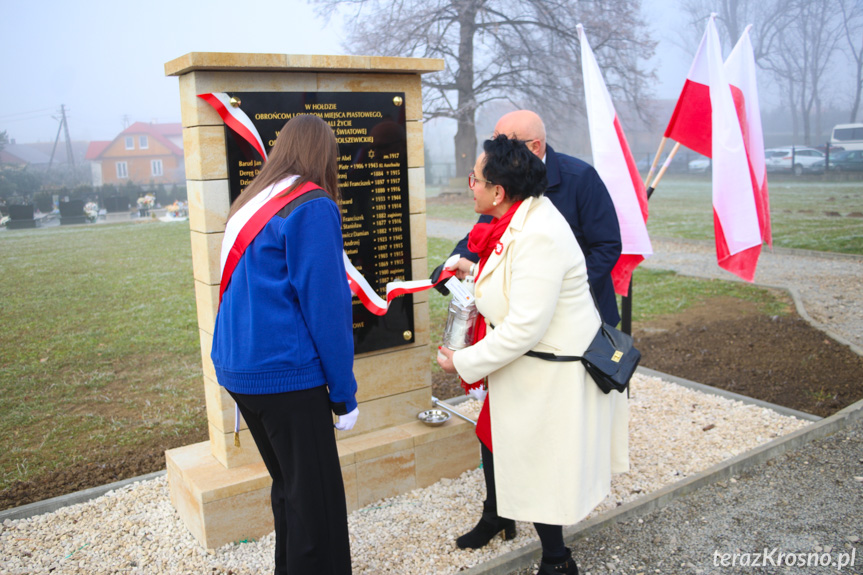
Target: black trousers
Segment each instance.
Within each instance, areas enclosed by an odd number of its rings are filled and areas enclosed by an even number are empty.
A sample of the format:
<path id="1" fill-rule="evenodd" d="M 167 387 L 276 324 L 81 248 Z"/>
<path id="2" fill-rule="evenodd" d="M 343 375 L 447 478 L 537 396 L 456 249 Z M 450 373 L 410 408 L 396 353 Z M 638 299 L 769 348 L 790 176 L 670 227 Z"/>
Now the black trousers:
<path id="1" fill-rule="evenodd" d="M 275 530 L 275 574 L 303 575 L 308 574 L 343 575 L 352 573 L 344 488 L 336 445 L 327 389 L 322 386 L 311 389 L 277 394 L 259 395 L 230 394 L 237 403 L 272 478 L 271 500 Z"/>
<path id="2" fill-rule="evenodd" d="M 562 526 L 545 524 L 534 522 L 534 527 L 540 539 L 544 557 L 551 558 L 558 558 L 565 557 L 566 549 L 562 534 Z M 486 485 L 487 495 L 484 505 L 484 513 L 492 513 L 497 516 L 496 489 L 494 475 L 494 460 L 492 452 L 480 441 L 484 476 Z"/>

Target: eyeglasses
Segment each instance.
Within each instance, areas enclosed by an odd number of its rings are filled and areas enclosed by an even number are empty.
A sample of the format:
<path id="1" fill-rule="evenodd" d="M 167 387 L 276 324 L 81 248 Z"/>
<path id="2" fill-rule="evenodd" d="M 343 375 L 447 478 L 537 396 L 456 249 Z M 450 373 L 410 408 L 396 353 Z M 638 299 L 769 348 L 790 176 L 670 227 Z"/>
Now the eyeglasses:
<path id="1" fill-rule="evenodd" d="M 494 185 L 494 183 L 488 180 L 484 180 L 476 177 L 475 172 L 471 172 L 468 177 L 468 182 L 470 189 L 474 188 L 477 182 L 481 182 Z"/>

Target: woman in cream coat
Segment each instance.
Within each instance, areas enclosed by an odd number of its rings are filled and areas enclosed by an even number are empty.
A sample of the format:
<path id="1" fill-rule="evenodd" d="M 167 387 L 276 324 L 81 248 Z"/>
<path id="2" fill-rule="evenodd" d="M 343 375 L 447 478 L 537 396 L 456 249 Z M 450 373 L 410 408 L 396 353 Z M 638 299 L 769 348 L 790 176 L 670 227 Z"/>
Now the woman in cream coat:
<path id="1" fill-rule="evenodd" d="M 485 142 L 485 153 L 478 158 L 471 180 L 476 212 L 492 215 L 496 222 L 512 217 L 480 270 L 475 286 L 476 304 L 487 325 L 487 335 L 473 346 L 454 352 L 444 348 L 438 358 L 442 368 L 472 383 L 486 377 L 494 458 L 493 471 L 499 517 L 535 523 L 543 545 L 543 559 L 539 573 L 578 573 L 568 548 L 561 557 L 562 539 L 549 550 L 542 531 L 580 521 L 609 494 L 611 473 L 628 470 L 628 414 L 625 394 L 604 394 L 587 374 L 581 362 L 553 362 L 523 355 L 530 349 L 569 357 L 583 353 L 599 329 L 600 319 L 589 290 L 584 257 L 567 222 L 541 191 L 519 189 L 519 170 L 541 170 L 544 181 L 544 165 L 521 143 L 500 136 Z"/>

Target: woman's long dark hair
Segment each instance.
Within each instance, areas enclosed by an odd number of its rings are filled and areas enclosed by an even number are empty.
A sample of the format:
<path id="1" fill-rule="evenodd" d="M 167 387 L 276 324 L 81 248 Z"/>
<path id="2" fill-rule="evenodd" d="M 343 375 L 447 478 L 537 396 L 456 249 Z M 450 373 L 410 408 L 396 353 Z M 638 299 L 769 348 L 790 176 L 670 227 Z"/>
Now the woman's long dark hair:
<path id="1" fill-rule="evenodd" d="M 340 195 L 338 187 L 338 145 L 332 128 L 321 118 L 311 115 L 298 115 L 288 121 L 279 133 L 266 161 L 261 171 L 233 203 L 228 216 L 228 220 L 248 201 L 269 186 L 292 175 L 300 176 L 282 195 L 288 195 L 296 188 L 308 182 L 312 182 L 326 190 L 336 203 L 340 204 Z"/>

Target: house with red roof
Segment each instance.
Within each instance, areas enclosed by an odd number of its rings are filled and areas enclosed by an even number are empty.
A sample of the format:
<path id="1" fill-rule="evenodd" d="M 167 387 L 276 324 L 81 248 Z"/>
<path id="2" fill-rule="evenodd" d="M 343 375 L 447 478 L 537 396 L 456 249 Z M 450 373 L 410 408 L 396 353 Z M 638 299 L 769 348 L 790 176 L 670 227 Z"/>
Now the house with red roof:
<path id="1" fill-rule="evenodd" d="M 91 162 L 91 166 L 94 186 L 132 182 L 139 185 L 174 184 L 185 184 L 185 172 L 182 142 L 182 128 L 180 123 L 167 123 L 161 124 L 136 122 L 124 130 L 111 141 L 94 141 L 90 143 L 85 159 Z"/>

